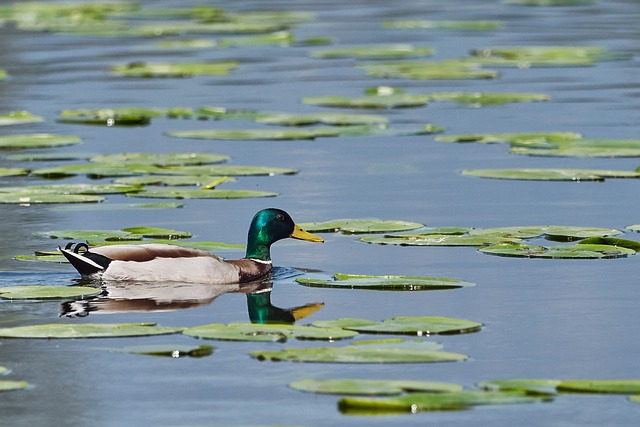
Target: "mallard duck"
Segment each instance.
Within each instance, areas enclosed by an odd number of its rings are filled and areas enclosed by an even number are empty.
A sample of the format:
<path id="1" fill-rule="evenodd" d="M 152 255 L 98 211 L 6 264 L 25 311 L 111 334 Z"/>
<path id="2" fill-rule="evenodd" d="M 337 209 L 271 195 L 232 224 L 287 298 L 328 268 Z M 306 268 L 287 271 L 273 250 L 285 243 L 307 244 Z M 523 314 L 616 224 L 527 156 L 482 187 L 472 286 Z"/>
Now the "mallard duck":
<path id="1" fill-rule="evenodd" d="M 76 244 L 70 243 L 65 248 L 59 247 L 61 252 L 83 277 L 111 281 L 161 281 L 218 284 L 231 284 L 248 282 L 264 276 L 272 270 L 270 248 L 273 243 L 288 237 L 315 242 L 324 242 L 322 238 L 301 229 L 284 210 L 271 208 L 259 211 L 253 218 L 249 228 L 246 254 L 244 258 L 236 260 L 225 260 L 206 251 L 167 244 L 145 244 L 135 245 L 127 244 L 107 246 L 91 247 L 83 243 Z"/>

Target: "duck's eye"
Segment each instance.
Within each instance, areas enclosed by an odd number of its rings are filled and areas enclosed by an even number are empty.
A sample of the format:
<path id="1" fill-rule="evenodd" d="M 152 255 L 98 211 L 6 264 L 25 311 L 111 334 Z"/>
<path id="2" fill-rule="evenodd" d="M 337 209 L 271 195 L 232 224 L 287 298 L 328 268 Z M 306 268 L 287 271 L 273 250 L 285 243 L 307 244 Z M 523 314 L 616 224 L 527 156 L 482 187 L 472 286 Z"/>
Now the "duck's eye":
<path id="1" fill-rule="evenodd" d="M 276 218 L 281 221 L 285 221 L 283 220 L 285 219 L 283 214 L 277 214 Z"/>

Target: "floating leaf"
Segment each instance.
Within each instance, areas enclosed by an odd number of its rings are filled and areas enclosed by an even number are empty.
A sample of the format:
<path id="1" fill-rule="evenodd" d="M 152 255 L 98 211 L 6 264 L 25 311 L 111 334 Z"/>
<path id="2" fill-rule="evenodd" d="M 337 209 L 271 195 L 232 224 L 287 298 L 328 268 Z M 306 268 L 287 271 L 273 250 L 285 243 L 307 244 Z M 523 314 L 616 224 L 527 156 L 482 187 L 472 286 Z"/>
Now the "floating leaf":
<path id="1" fill-rule="evenodd" d="M 292 175 L 298 173 L 296 169 L 262 166 L 223 165 L 204 165 L 200 166 L 168 167 L 162 169 L 159 174 L 182 175 L 192 175 L 229 176 L 264 176 L 287 175 Z"/>
<path id="2" fill-rule="evenodd" d="M 591 237 L 601 237 L 622 234 L 620 230 L 594 227 L 566 226 L 516 226 L 514 227 L 501 227 L 482 229 L 474 229 L 469 232 L 472 235 L 500 235 L 504 237 L 527 238 L 538 237 L 544 235 L 552 239 L 557 240 L 569 241 Z"/>
<path id="3" fill-rule="evenodd" d="M 591 139 L 583 138 L 579 139 L 555 140 L 551 140 L 544 138 L 525 138 L 521 139 L 515 139 L 511 144 L 510 153 L 533 156 L 556 157 L 640 157 L 640 139 Z"/>
<path id="4" fill-rule="evenodd" d="M 151 119 L 156 117 L 160 117 L 166 114 L 165 110 L 145 108 L 124 107 L 126 108 L 118 108 L 108 109 L 108 108 L 89 110 L 85 109 L 79 110 L 62 110 L 59 115 L 57 121 L 64 123 L 116 126 L 136 126 L 149 124 Z"/>
<path id="5" fill-rule="evenodd" d="M 0 115 L 0 126 L 15 125 L 33 123 L 45 121 L 43 117 L 35 115 L 27 111 L 14 111 L 7 114 Z"/>
<path id="6" fill-rule="evenodd" d="M 208 345 L 194 346 L 182 345 L 160 344 L 156 345 L 141 345 L 131 346 L 115 349 L 108 349 L 114 351 L 132 354 L 178 358 L 190 357 L 197 358 L 213 355 L 214 347 Z"/>
<path id="7" fill-rule="evenodd" d="M 320 321 L 312 323 L 314 326 L 327 327 L 338 327 L 359 332 L 366 333 L 407 334 L 422 336 L 437 334 L 452 334 L 476 332 L 480 330 L 483 324 L 477 322 L 461 319 L 428 316 L 426 317 L 408 317 L 404 316 L 388 318 L 381 322 L 369 321 L 362 319 L 339 319 L 336 321 Z"/>
<path id="8" fill-rule="evenodd" d="M 534 258 L 548 258 L 581 259 L 617 258 L 635 254 L 636 250 L 607 245 L 585 244 L 550 246 L 532 246 L 524 244 L 514 243 L 504 243 L 496 245 L 484 247 L 479 249 L 480 252 L 493 255 Z"/>
<path id="9" fill-rule="evenodd" d="M 269 114 L 256 118 L 257 122 L 266 124 L 290 126 L 306 126 L 316 124 L 323 124 L 345 126 L 375 124 L 385 124 L 389 121 L 386 117 L 378 115 L 347 114 L 329 113 L 301 114 L 275 114 Z"/>
<path id="10" fill-rule="evenodd" d="M 380 59 L 396 59 L 427 56 L 434 55 L 435 49 L 428 47 L 419 47 L 409 44 L 393 44 L 391 45 L 372 45 L 337 48 L 311 51 L 311 56 L 315 58 L 321 58 L 325 59 L 334 58 Z"/>
<path id="11" fill-rule="evenodd" d="M 640 232 L 640 224 L 635 224 L 633 225 L 629 225 L 624 228 L 631 231 Z"/>
<path id="12" fill-rule="evenodd" d="M 212 75 L 219 76 L 229 74 L 233 68 L 237 67 L 239 63 L 235 61 L 228 61 L 226 62 L 208 62 L 180 63 L 158 62 L 133 62 L 128 64 L 118 65 L 111 67 L 111 73 L 118 75 L 132 77 L 142 77 L 146 78 L 155 77 L 189 77 L 195 75 Z"/>
<path id="13" fill-rule="evenodd" d="M 387 245 L 416 246 L 482 246 L 490 244 L 498 244 L 512 239 L 498 235 L 472 235 L 428 234 L 416 234 L 414 235 L 388 235 L 384 237 L 365 237 L 358 239 L 363 242 Z"/>
<path id="14" fill-rule="evenodd" d="M 580 139 L 581 134 L 573 132 L 547 132 L 523 133 L 486 133 L 437 136 L 434 140 L 442 142 L 450 142 L 467 143 L 471 142 L 480 143 L 509 143 L 515 141 L 570 141 Z"/>
<path id="15" fill-rule="evenodd" d="M 0 80 L 4 80 L 8 78 L 8 74 L 7 74 L 6 70 L 0 69 Z M 0 22 L 1 24 L 1 20 Z"/>
<path id="16" fill-rule="evenodd" d="M 462 170 L 460 174 L 485 178 L 516 180 L 560 181 L 603 181 L 607 178 L 640 178 L 640 172 L 590 169 L 546 168 L 526 168 L 522 169 L 470 169 Z"/>
<path id="17" fill-rule="evenodd" d="M 187 40 L 163 40 L 156 42 L 154 46 L 159 49 L 175 49 L 179 50 L 190 49 L 205 49 L 212 48 L 216 47 L 217 43 L 213 40 L 207 39 L 191 39 Z"/>
<path id="18" fill-rule="evenodd" d="M 548 95 L 542 94 L 512 93 L 495 93 L 471 92 L 467 93 L 461 92 L 444 92 L 429 94 L 429 98 L 434 101 L 450 101 L 477 106 L 494 105 L 499 105 L 518 102 L 526 102 L 547 101 L 551 99 Z"/>
<path id="19" fill-rule="evenodd" d="M 189 238 L 192 236 L 190 232 L 177 230 L 153 227 L 132 227 L 122 229 L 122 231 L 148 238 L 175 239 Z"/>
<path id="20" fill-rule="evenodd" d="M 569 6 L 582 5 L 594 3 L 595 0 L 503 0 L 504 3 L 531 6 Z"/>
<path id="21" fill-rule="evenodd" d="M 116 323 L 90 324 L 47 324 L 22 326 L 7 328 L 0 328 L 0 337 L 9 338 L 43 338 L 47 339 L 58 338 L 90 338 L 113 337 L 128 337 L 153 335 L 172 334 L 180 332 L 183 328 L 162 327 L 152 323 Z"/>
<path id="22" fill-rule="evenodd" d="M 348 331 L 338 328 L 319 328 L 306 326 L 267 324 L 233 324 L 229 325 L 219 324 L 211 324 L 185 329 L 183 333 L 190 336 L 194 336 L 200 338 L 237 341 L 262 341 L 283 342 L 290 338 L 321 340 L 333 340 L 350 338 L 358 334 L 356 332 Z"/>
<path id="23" fill-rule="evenodd" d="M 363 64 L 358 67 L 362 69 L 369 75 L 377 77 L 397 78 L 420 79 L 428 80 L 437 79 L 457 80 L 458 79 L 491 79 L 499 76 L 498 72 L 491 70 L 483 69 L 477 64 L 461 61 L 449 60 L 440 62 L 424 61 L 409 61 Z"/>
<path id="24" fill-rule="evenodd" d="M 462 390 L 462 386 L 457 384 L 429 381 L 401 380 L 348 379 L 318 380 L 308 379 L 290 383 L 289 387 L 299 391 L 323 394 L 354 395 L 397 395 L 407 392 L 453 392 Z"/>
<path id="25" fill-rule="evenodd" d="M 164 169 L 154 165 L 115 163 L 89 163 L 87 164 L 78 164 L 45 168 L 37 169 L 31 171 L 32 174 L 54 179 L 80 175 L 86 175 L 91 178 L 96 179 L 111 177 L 115 177 L 128 176 L 149 173 L 161 173 Z"/>
<path id="26" fill-rule="evenodd" d="M 138 191 L 142 188 L 136 185 L 114 184 L 85 184 L 80 183 L 76 184 L 67 184 L 39 185 L 16 187 L 0 187 L 0 195 L 4 193 L 12 193 L 17 194 L 24 193 L 25 195 L 44 194 L 72 195 L 76 194 L 83 195 L 114 194 L 121 194 Z"/>
<path id="27" fill-rule="evenodd" d="M 482 381 L 478 383 L 478 386 L 486 390 L 495 391 L 516 391 L 525 392 L 529 394 L 555 394 L 557 385 L 562 381 L 558 380 L 537 379 L 507 379 L 503 380 Z"/>
<path id="28" fill-rule="evenodd" d="M 30 161 L 59 161 L 82 160 L 89 159 L 93 154 L 87 153 L 55 152 L 49 152 L 45 153 L 41 152 L 31 152 L 29 153 L 21 153 L 4 156 L 5 159 L 13 161 L 24 161 L 22 162 Z"/>
<path id="29" fill-rule="evenodd" d="M 369 345 L 352 345 L 343 347 L 288 348 L 277 351 L 254 351 L 250 355 L 259 360 L 284 361 L 328 363 L 418 363 L 451 362 L 467 360 L 467 356 L 462 354 L 432 350 L 430 345 L 426 345 L 424 349 L 413 347 L 408 349 L 396 348 L 381 348 Z"/>
<path id="30" fill-rule="evenodd" d="M 367 108 L 371 109 L 394 108 L 420 107 L 426 105 L 429 101 L 429 95 L 398 93 L 400 94 L 382 95 L 368 95 L 351 98 L 343 96 L 328 96 L 306 97 L 302 98 L 302 103 L 310 105 L 317 105 L 326 107 L 349 108 Z"/>
<path id="31" fill-rule="evenodd" d="M 474 31 L 484 31 L 500 29 L 504 26 L 503 21 L 475 20 L 442 20 L 438 21 L 428 20 L 391 20 L 383 22 L 382 27 L 389 29 L 440 29 L 451 30 Z"/>
<path id="32" fill-rule="evenodd" d="M 491 47 L 472 50 L 473 60 L 481 60 L 482 64 L 486 64 L 494 66 L 511 66 L 521 68 L 548 66 L 587 66 L 592 65 L 602 60 L 608 60 L 613 59 L 613 55 L 604 47 L 598 46 L 511 46 L 507 47 Z"/>
<path id="33" fill-rule="evenodd" d="M 97 203 L 105 200 L 105 197 L 94 195 L 68 194 L 51 194 L 20 192 L 16 193 L 0 193 L 0 204 L 19 204 L 23 205 L 38 204 L 72 203 Z"/>
<path id="34" fill-rule="evenodd" d="M 386 398 L 371 398 L 349 397 L 340 399 L 339 404 L 340 410 L 345 413 L 368 414 L 398 413 L 405 412 L 412 413 L 424 411 L 462 410 L 481 405 L 515 404 L 520 403 L 533 403 L 551 400 L 551 396 L 529 396 L 524 393 L 512 392 L 468 391 L 460 391 L 458 392 L 436 393 L 412 393 L 402 396 Z"/>
<path id="35" fill-rule="evenodd" d="M 456 279 L 412 276 L 378 276 L 356 275 L 335 273 L 334 280 L 326 280 L 311 278 L 297 278 L 295 281 L 305 286 L 337 288 L 358 289 L 386 290 L 401 291 L 433 290 L 444 289 L 453 289 L 468 286 L 474 286 L 474 283 L 464 282 Z"/>
<path id="36" fill-rule="evenodd" d="M 214 189 L 210 190 L 204 189 L 185 189 L 168 187 L 156 190 L 148 189 L 135 193 L 127 194 L 131 197 L 148 198 L 153 198 L 192 199 L 234 199 L 245 198 L 268 197 L 275 197 L 279 193 L 253 190 L 222 190 Z"/>
<path id="37" fill-rule="evenodd" d="M 47 286 L 27 285 L 25 286 L 12 286 L 0 287 L 0 298 L 9 299 L 54 299 L 76 297 L 84 297 L 98 294 L 100 290 L 96 288 L 75 286 Z"/>
<path id="38" fill-rule="evenodd" d="M 633 380 L 562 380 L 557 386 L 557 390 L 561 392 L 603 393 L 630 394 L 640 393 L 640 380 L 635 379 Z"/>
<path id="39" fill-rule="evenodd" d="M 29 383 L 25 381 L 0 380 L 0 392 L 10 391 L 22 389 L 29 387 Z"/>
<path id="40" fill-rule="evenodd" d="M 59 146 L 72 145 L 81 142 L 80 138 L 76 136 L 66 135 L 42 134 L 24 134 L 18 135 L 0 136 L 0 149 L 18 149 L 41 148 L 57 147 Z"/>
<path id="41" fill-rule="evenodd" d="M 424 225 L 419 223 L 396 220 L 364 219 L 338 219 L 329 221 L 300 223 L 300 226 L 304 229 L 311 232 L 334 232 L 341 231 L 348 234 L 375 233 L 379 233 L 410 230 L 423 227 Z"/>
<path id="42" fill-rule="evenodd" d="M 91 162 L 97 163 L 116 164 L 120 163 L 125 164 L 144 164 L 160 166 L 173 166 L 200 165 L 220 163 L 230 160 L 229 156 L 210 153 L 121 153 L 119 154 L 112 154 L 95 156 L 90 158 Z"/>
<path id="43" fill-rule="evenodd" d="M 27 175 L 29 173 L 27 170 L 19 168 L 4 168 L 0 167 L 0 177 L 4 177 L 17 176 Z"/>

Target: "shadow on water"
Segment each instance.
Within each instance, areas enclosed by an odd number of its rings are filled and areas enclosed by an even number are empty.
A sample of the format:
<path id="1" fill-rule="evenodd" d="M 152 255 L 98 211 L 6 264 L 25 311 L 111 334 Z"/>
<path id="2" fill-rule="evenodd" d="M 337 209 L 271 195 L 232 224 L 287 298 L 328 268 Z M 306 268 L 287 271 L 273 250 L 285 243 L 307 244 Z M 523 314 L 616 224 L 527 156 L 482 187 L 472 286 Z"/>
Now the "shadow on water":
<path id="1" fill-rule="evenodd" d="M 290 308 L 281 308 L 272 304 L 271 297 L 274 283 L 302 274 L 298 270 L 284 267 L 275 267 L 273 272 L 262 279 L 246 283 L 213 285 L 209 284 L 165 282 L 104 282 L 100 284 L 101 291 L 97 296 L 71 301 L 63 302 L 60 306 L 60 317 L 85 317 L 91 314 L 106 314 L 140 312 L 165 312 L 206 306 L 212 304 L 215 299 L 224 294 L 233 293 L 241 293 L 246 294 L 247 307 L 250 321 L 254 323 L 293 323 L 315 312 L 324 306 L 324 303 L 312 303 Z"/>

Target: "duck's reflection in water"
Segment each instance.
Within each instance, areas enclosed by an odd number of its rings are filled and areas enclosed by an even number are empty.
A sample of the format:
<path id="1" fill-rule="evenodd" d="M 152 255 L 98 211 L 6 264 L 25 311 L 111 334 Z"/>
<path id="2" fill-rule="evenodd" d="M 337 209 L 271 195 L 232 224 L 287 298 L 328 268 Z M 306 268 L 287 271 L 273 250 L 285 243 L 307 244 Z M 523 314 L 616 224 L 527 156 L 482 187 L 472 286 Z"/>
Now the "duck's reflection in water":
<path id="1" fill-rule="evenodd" d="M 274 306 L 271 302 L 271 297 L 274 281 L 281 280 L 300 274 L 297 270 L 285 268 L 275 268 L 270 275 L 260 280 L 246 283 L 217 285 L 192 283 L 162 282 L 101 282 L 101 292 L 96 296 L 85 299 L 61 303 L 60 317 L 84 317 L 90 314 L 107 314 L 131 312 L 148 312 L 171 311 L 210 305 L 218 296 L 229 293 L 245 293 L 249 317 L 251 323 L 292 323 L 309 315 L 323 307 L 324 303 L 313 303 L 291 308 L 282 308 Z"/>

